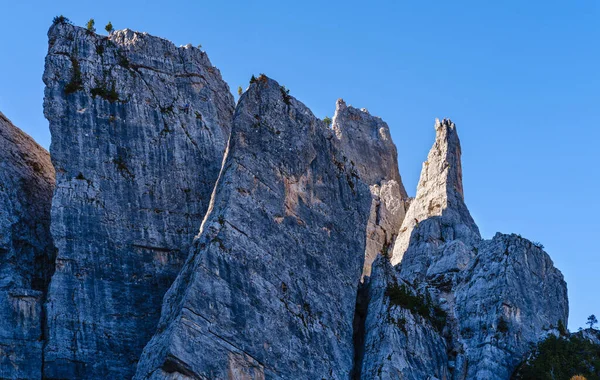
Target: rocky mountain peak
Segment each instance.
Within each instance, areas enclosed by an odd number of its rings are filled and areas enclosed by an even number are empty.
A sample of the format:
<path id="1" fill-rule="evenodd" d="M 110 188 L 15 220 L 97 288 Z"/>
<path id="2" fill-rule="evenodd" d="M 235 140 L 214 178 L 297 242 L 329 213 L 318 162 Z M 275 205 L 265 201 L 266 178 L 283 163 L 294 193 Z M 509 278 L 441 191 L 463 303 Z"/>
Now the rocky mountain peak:
<path id="1" fill-rule="evenodd" d="M 434 128 L 436 133 L 435 141 L 423 165 L 417 190 L 416 196 L 412 201 L 398 235 L 391 258 L 392 264 L 396 264 L 400 262 L 408 246 L 415 227 L 421 222 L 431 217 L 438 216 L 448 219 L 447 224 L 453 225 L 458 234 L 468 236 L 475 239 L 480 239 L 479 230 L 472 218 L 465 204 L 462 179 L 461 148 L 460 142 L 455 124 L 450 119 L 436 120 Z"/>
<path id="2" fill-rule="evenodd" d="M 462 178 L 461 146 L 455 124 L 449 119 L 444 119 L 441 121 L 436 118 L 435 125 L 436 136 L 434 145 L 429 153 L 426 166 L 426 173 L 425 178 L 421 177 L 420 187 L 428 187 L 427 181 L 440 177 L 445 177 L 445 183 L 447 199 L 447 203 L 446 208 L 457 208 L 462 206 L 459 202 L 464 202 L 464 198 Z"/>
<path id="3" fill-rule="evenodd" d="M 406 192 L 399 173 L 396 147 L 392 139 L 388 125 L 381 118 L 371 115 L 365 110 L 358 109 L 351 106 L 347 106 L 343 99 L 337 99 L 336 108 L 332 123 L 332 128 L 340 143 L 349 162 L 353 163 L 362 179 L 371 184 L 379 184 L 383 181 L 392 180 L 399 184 L 402 197 L 407 198 Z"/>
<path id="4" fill-rule="evenodd" d="M 542 246 L 515 234 L 499 234 L 483 241 L 465 203 L 462 179 L 461 146 L 455 124 L 447 119 L 435 120 L 435 140 L 422 169 L 415 200 L 409 201 L 398 168 L 397 150 L 385 121 L 338 99 L 331 127 L 318 118 L 283 85 L 265 75 L 255 76 L 236 104 L 227 86 L 204 52 L 189 45 L 178 47 L 164 39 L 126 29 L 102 36 L 59 19 L 48 31 L 49 42 L 44 75 L 44 111 L 52 134 L 51 156 L 0 114 L 0 378 L 91 379 L 397 379 L 507 379 L 532 348 L 550 334 L 565 335 L 568 313 L 566 282 Z M 582 332 L 581 339 L 598 344 L 598 336 Z"/>
<path id="5" fill-rule="evenodd" d="M 371 269 L 371 265 L 378 254 L 391 250 L 406 212 L 408 197 L 399 173 L 396 146 L 392 140 L 388 125 L 380 118 L 372 115 L 365 109 L 358 109 L 351 106 L 347 106 L 343 99 L 338 99 L 336 103 L 336 109 L 332 123 L 332 127 L 345 160 L 350 163 L 357 176 L 371 186 L 372 202 L 370 217 L 366 232 L 367 244 L 364 267 L 363 276 L 369 276 Z"/>

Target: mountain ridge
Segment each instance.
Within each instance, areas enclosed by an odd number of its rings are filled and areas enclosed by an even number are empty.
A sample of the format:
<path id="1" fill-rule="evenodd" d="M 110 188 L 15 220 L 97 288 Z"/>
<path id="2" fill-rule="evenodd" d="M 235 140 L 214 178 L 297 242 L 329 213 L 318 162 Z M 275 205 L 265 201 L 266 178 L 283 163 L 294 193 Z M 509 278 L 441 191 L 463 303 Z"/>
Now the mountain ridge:
<path id="1" fill-rule="evenodd" d="M 44 353 L 19 375 L 28 378 L 222 378 L 245 379 L 284 378 L 397 378 L 508 379 L 533 346 L 568 322 L 568 304 L 565 281 L 544 250 L 519 236 L 499 234 L 484 241 L 465 204 L 462 185 L 461 148 L 455 124 L 447 119 L 435 120 L 436 139 L 423 167 L 415 199 L 408 198 L 399 172 L 396 147 L 384 120 L 338 100 L 331 128 L 315 116 L 283 86 L 264 75 L 254 78 L 236 105 L 227 85 L 202 51 L 189 46 L 177 48 L 167 40 L 126 29 L 104 37 L 60 21 L 50 28 L 44 108 L 53 136 L 51 150 L 57 185 L 52 201 L 50 230 L 58 253 L 46 303 Z M 32 367 L 43 368 L 38 377 L 26 374 Z"/>

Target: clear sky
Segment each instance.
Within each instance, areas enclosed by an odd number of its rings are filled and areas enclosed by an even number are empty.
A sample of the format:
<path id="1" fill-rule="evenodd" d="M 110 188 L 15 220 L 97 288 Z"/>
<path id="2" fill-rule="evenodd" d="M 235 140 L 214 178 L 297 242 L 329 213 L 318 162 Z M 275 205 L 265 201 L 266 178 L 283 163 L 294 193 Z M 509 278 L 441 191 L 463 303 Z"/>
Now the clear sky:
<path id="1" fill-rule="evenodd" d="M 597 118 L 600 108 L 600 4 L 599 0 L 457 1 L 242 1 L 5 1 L 1 1 L 0 46 L 0 111 L 47 148 L 51 138 L 42 112 L 43 84 L 41 80 L 47 44 L 46 32 L 54 16 L 63 14 L 80 26 L 93 16 L 100 31 L 110 19 L 116 29 L 128 28 L 171 39 L 176 45 L 201 44 L 234 92 L 240 84 L 245 88 L 252 74 L 265 73 L 287 87 L 319 117 L 332 116 L 337 97 L 383 118 L 389 124 L 399 153 L 400 171 L 409 194 L 414 196 L 421 166 L 434 139 L 433 119 L 449 117 L 456 123 L 462 143 L 465 199 L 485 238 L 491 238 L 496 232 L 517 233 L 543 244 L 568 282 L 571 312 L 569 326 L 573 331 L 583 325 L 590 313 L 600 314 L 600 125 Z"/>

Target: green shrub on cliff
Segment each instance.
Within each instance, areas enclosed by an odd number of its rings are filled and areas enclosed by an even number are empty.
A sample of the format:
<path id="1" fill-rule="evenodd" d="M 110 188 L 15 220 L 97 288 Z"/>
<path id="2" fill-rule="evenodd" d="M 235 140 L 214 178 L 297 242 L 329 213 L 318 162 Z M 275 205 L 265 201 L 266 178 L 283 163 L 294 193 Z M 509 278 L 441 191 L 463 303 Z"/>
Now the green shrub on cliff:
<path id="1" fill-rule="evenodd" d="M 588 380 L 600 380 L 600 346 L 596 345 L 584 338 L 579 334 L 572 334 L 569 338 L 552 336 L 539 343 L 535 350 L 528 359 L 521 364 L 514 373 L 512 377 L 513 380 L 540 380 L 563 379 L 567 380 L 577 375 L 583 376 Z"/>
<path id="2" fill-rule="evenodd" d="M 87 31 L 91 33 L 95 33 L 96 32 L 95 25 L 95 20 L 92 18 L 87 22 L 86 27 Z"/>
<path id="3" fill-rule="evenodd" d="M 446 323 L 447 315 L 445 311 L 438 305 L 434 304 L 428 292 L 425 296 L 413 292 L 404 284 L 398 285 L 395 281 L 386 286 L 385 295 L 389 300 L 391 305 L 399 306 L 419 315 L 429 321 L 438 331 L 442 331 Z"/>
<path id="4" fill-rule="evenodd" d="M 72 24 L 72 22 L 66 17 L 62 15 L 61 15 L 53 18 L 53 25 L 62 24 Z"/>

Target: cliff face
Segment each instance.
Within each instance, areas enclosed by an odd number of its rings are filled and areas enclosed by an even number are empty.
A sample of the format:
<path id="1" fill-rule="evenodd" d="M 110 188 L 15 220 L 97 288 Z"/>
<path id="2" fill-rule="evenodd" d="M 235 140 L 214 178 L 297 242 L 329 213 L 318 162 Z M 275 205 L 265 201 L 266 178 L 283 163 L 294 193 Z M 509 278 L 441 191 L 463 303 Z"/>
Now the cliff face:
<path id="1" fill-rule="evenodd" d="M 372 274 L 366 286 L 365 297 L 368 304 L 364 326 L 364 342 L 356 364 L 361 379 L 449 379 L 447 348 L 447 343 L 441 333 L 445 320 L 435 313 L 440 312 L 431 301 L 424 297 L 410 284 L 402 280 L 397 271 L 385 257 L 380 257 L 374 262 Z"/>
<path id="2" fill-rule="evenodd" d="M 436 123 L 436 140 L 423 167 L 416 198 L 411 203 L 394 249 L 391 263 L 400 262 L 392 271 L 397 279 L 387 280 L 387 288 L 401 281 L 412 286 L 427 305 L 429 299 L 440 308 L 432 316 L 446 319 L 441 330 L 447 342 L 447 359 L 449 371 L 453 379 L 507 379 L 532 345 L 542 339 L 561 322 L 566 323 L 568 315 L 567 289 L 561 273 L 553 265 L 548 255 L 539 247 L 517 235 L 497 235 L 491 240 L 481 240 L 479 232 L 464 203 L 460 159 L 460 145 L 454 124 L 446 120 Z M 384 362 L 388 346 L 413 353 L 417 357 L 432 357 L 430 349 L 409 349 L 408 343 L 396 334 L 385 334 L 395 320 L 388 318 L 385 322 L 367 325 L 366 334 L 382 337 L 375 353 L 367 352 L 374 362 Z M 392 293 L 382 294 L 375 291 L 372 303 L 385 304 Z M 407 366 L 402 359 L 387 365 L 397 369 Z M 400 306 L 410 309 L 413 303 L 404 296 Z M 369 285 L 376 288 L 381 280 L 376 274 Z M 409 378 L 421 378 L 417 375 Z"/>
<path id="3" fill-rule="evenodd" d="M 202 378 L 213 379 L 316 378 L 347 379 L 353 365 L 353 318 L 357 289 L 364 261 L 365 231 L 371 200 L 368 188 L 338 148 L 335 135 L 301 103 L 289 95 L 273 80 L 262 75 L 242 96 L 236 109 L 229 149 L 213 197 L 211 207 L 184 268 L 166 296 L 158 331 L 146 347 L 137 369 L 136 378 Z"/>
<path id="4" fill-rule="evenodd" d="M 391 260 L 394 265 L 401 261 L 412 240 L 414 230 L 423 221 L 431 217 L 439 217 L 444 219 L 444 224 L 452 227 L 452 235 L 449 239 L 463 241 L 476 241 L 480 239 L 479 231 L 472 218 L 465 204 L 462 183 L 461 147 L 455 126 L 451 121 L 445 119 L 441 122 L 436 120 L 435 128 L 436 132 L 436 139 L 423 165 L 415 199 L 413 200 L 400 229 L 398 238 L 395 243 Z M 408 266 L 405 260 L 403 267 Z"/>
<path id="5" fill-rule="evenodd" d="M 386 122 L 339 100 L 331 128 L 275 81 L 261 74 L 235 104 L 226 84 L 203 52 L 190 46 L 178 48 L 162 39 L 124 29 L 105 38 L 59 20 L 49 31 L 49 52 L 46 60 L 44 109 L 52 134 L 52 167 L 47 153 L 0 115 L 0 378 L 97 379 L 349 379 L 507 379 L 533 346 L 568 322 L 566 283 L 542 247 L 514 234 L 483 240 L 464 200 L 460 143 L 455 125 L 449 120 L 435 122 L 436 140 L 423 166 L 415 200 L 408 199 L 398 170 L 397 153 Z M 597 344 L 597 335 L 581 335 Z"/>
<path id="6" fill-rule="evenodd" d="M 50 234 L 50 209 L 52 194 L 54 187 L 54 169 L 51 164 L 48 152 L 38 145 L 28 136 L 13 125 L 4 115 L 0 112 L 0 378 L 14 378 L 35 379 L 41 377 L 43 333 L 43 303 L 52 270 L 55 253 Z"/>
<path id="7" fill-rule="evenodd" d="M 47 308 L 48 341 L 45 350 L 44 375 L 49 378 L 126 378 L 132 376 L 139 355 L 154 331 L 159 318 L 162 298 L 181 268 L 208 206 L 213 187 L 217 179 L 230 131 L 234 102 L 227 86 L 204 52 L 189 46 L 177 48 L 166 40 L 127 30 L 114 32 L 107 38 L 64 23 L 58 23 L 49 30 L 49 50 L 43 79 L 46 84 L 44 110 L 52 135 L 51 155 L 57 174 L 57 188 L 52 204 L 52 234 L 57 248 L 56 271 L 51 279 Z"/>
<path id="8" fill-rule="evenodd" d="M 363 181 L 369 185 L 372 196 L 372 201 L 366 233 L 366 246 L 363 276 L 369 276 L 371 272 L 371 265 L 377 256 L 383 252 L 391 251 L 408 206 L 408 197 L 401 179 L 398 167 L 396 146 L 392 141 L 388 125 L 379 118 L 371 115 L 365 110 L 360 110 L 347 105 L 341 99 L 336 102 L 336 111 L 333 119 L 332 126 L 344 156 Z"/>
<path id="9" fill-rule="evenodd" d="M 567 325 L 568 312 L 567 287 L 562 275 L 554 266 L 549 256 L 532 242 L 517 235 L 504 235 L 499 233 L 491 240 L 481 241 L 475 248 L 475 260 L 454 279 L 454 311 L 461 330 L 455 333 L 455 340 L 460 341 L 463 352 L 459 351 L 457 356 L 455 378 L 466 379 L 475 378 L 508 379 L 518 363 L 522 361 L 533 344 L 545 338 L 549 332 L 555 332 L 560 320 Z"/>

